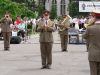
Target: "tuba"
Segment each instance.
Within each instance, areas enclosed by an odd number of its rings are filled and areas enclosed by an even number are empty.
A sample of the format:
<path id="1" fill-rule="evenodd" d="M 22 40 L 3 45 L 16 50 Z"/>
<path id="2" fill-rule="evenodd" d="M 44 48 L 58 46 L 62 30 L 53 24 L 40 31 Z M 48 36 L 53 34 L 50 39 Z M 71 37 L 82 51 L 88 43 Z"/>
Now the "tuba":
<path id="1" fill-rule="evenodd" d="M 96 19 L 92 18 L 88 20 L 87 23 L 84 24 L 85 28 L 86 28 L 95 24 L 95 20 Z"/>
<path id="2" fill-rule="evenodd" d="M 69 27 L 65 25 L 65 21 L 67 24 L 68 25 L 69 18 L 65 18 L 62 22 L 59 23 L 58 28 L 59 26 L 59 31 L 63 31 L 67 29 Z"/>

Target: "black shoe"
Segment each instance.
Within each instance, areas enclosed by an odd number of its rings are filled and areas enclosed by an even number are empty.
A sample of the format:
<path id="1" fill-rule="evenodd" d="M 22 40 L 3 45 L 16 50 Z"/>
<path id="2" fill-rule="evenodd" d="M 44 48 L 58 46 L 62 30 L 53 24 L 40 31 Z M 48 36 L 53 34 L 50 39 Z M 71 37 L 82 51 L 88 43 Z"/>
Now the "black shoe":
<path id="1" fill-rule="evenodd" d="M 68 50 L 65 51 L 68 52 Z"/>
<path id="2" fill-rule="evenodd" d="M 46 64 L 45 66 L 44 64 L 41 69 L 43 69 L 47 68 Z"/>
<path id="3" fill-rule="evenodd" d="M 9 48 L 4 48 L 4 51 L 9 51 Z"/>
<path id="4" fill-rule="evenodd" d="M 62 52 L 68 52 L 68 50 L 64 49 L 63 48 Z"/>
<path id="5" fill-rule="evenodd" d="M 47 69 L 51 69 L 51 65 L 47 65 L 46 69 L 47 67 Z"/>

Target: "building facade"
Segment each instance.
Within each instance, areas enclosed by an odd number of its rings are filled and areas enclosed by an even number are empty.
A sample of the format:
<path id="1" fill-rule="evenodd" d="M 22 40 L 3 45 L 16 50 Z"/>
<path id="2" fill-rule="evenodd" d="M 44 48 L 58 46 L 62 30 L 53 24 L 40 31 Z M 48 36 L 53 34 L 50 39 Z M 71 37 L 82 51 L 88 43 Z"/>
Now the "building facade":
<path id="1" fill-rule="evenodd" d="M 69 0 L 38 0 L 38 3 L 43 3 L 44 6 L 45 4 L 45 9 L 51 11 L 51 8 L 52 4 L 55 4 L 57 8 L 57 15 L 59 16 L 67 14 L 69 14 L 68 9 Z"/>

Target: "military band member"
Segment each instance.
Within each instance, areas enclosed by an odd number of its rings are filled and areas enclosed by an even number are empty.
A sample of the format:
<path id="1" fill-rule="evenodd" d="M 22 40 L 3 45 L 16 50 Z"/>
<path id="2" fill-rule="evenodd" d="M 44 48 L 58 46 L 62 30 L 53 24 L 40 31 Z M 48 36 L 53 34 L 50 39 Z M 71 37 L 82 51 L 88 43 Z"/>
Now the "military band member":
<path id="1" fill-rule="evenodd" d="M 50 12 L 48 11 L 44 11 L 43 15 L 43 19 L 42 17 L 37 24 L 38 24 L 38 26 L 37 31 L 40 32 L 40 48 L 41 52 L 42 64 L 42 69 L 46 68 L 49 69 L 51 68 L 52 62 L 52 49 L 53 41 L 53 37 L 52 33 L 54 30 L 54 24 L 49 18 L 50 14 L 49 16 Z"/>
<path id="2" fill-rule="evenodd" d="M 92 11 L 89 15 L 89 19 L 86 21 L 85 26 L 87 28 L 93 25 L 94 25 L 95 21 L 95 15 Z M 89 45 L 89 41 L 88 39 L 86 43 L 87 49 L 88 50 Z M 87 50 L 87 52 L 88 52 L 88 51 Z"/>
<path id="3" fill-rule="evenodd" d="M 70 24 L 69 19 L 71 18 L 67 15 L 64 15 L 62 20 L 60 21 L 58 25 L 59 29 L 58 28 L 61 40 L 61 45 L 62 51 L 69 51 L 67 49 L 68 37 L 68 31 Z"/>
<path id="4" fill-rule="evenodd" d="M 3 36 L 4 40 L 4 50 L 7 51 L 9 50 L 10 46 L 10 42 L 11 30 L 10 25 L 12 22 L 12 20 L 10 15 L 7 11 L 4 17 L 4 19 L 3 17 L 0 21 L 2 29 Z"/>
<path id="5" fill-rule="evenodd" d="M 88 58 L 90 66 L 90 75 L 100 75 L 100 22 L 99 23 L 98 20 L 99 20 L 100 21 L 100 18 L 98 19 L 97 21 L 97 19 L 96 17 L 95 22 L 92 26 L 89 26 L 86 30 L 85 34 L 83 36 L 88 42 L 89 40 L 88 45 L 88 49 L 87 47 L 88 51 Z M 99 18 L 100 16 L 100 12 L 97 16 L 99 15 Z"/>

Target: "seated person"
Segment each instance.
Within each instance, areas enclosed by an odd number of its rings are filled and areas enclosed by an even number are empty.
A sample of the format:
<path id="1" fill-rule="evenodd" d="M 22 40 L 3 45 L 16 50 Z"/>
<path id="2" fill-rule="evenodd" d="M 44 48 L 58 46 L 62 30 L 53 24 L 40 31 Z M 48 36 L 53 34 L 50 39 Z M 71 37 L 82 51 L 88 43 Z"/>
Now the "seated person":
<path id="1" fill-rule="evenodd" d="M 0 27 L 0 37 L 2 37 L 2 29 Z"/>
<path id="2" fill-rule="evenodd" d="M 12 31 L 12 36 L 10 42 L 12 44 L 20 44 L 21 43 L 21 39 L 18 35 L 17 37 L 18 31 L 17 33 L 17 28 L 14 28 Z"/>
<path id="3" fill-rule="evenodd" d="M 2 30 L 1 29 L 0 27 L 0 34 Z"/>
<path id="4" fill-rule="evenodd" d="M 10 26 L 12 31 L 11 36 L 17 36 L 17 30 L 16 25 L 11 24 Z"/>
<path id="5" fill-rule="evenodd" d="M 17 31 L 15 27 L 13 31 L 12 29 L 12 36 L 17 36 Z"/>

